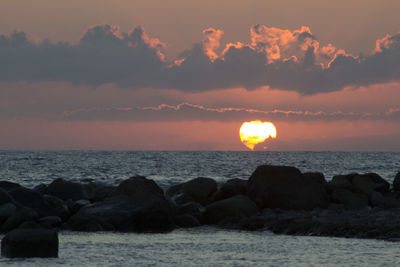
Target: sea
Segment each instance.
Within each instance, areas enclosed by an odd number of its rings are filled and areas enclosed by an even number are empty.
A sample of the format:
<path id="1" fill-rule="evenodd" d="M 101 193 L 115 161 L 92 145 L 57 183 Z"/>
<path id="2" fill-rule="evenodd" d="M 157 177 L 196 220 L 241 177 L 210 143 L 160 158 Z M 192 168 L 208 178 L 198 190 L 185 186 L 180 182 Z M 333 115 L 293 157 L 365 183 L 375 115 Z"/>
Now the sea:
<path id="1" fill-rule="evenodd" d="M 400 243 L 378 240 L 353 239 L 324 237 L 276 235 L 268 231 L 235 231 L 205 226 L 191 229 L 178 229 L 166 234 L 144 234 L 107 232 L 81 233 L 64 231 L 59 233 L 59 257 L 54 259 L 14 259 L 0 258 L 0 266 L 400 266 Z M 47 184 L 57 178 L 81 182 L 100 181 L 116 185 L 125 179 L 135 175 L 142 175 L 154 180 L 164 189 L 174 184 L 180 183 L 196 177 L 210 177 L 221 183 L 232 178 L 248 179 L 258 165 L 268 164 L 294 166 L 305 172 L 323 172 L 327 181 L 339 174 L 375 172 L 391 183 L 400 168 L 400 152 L 348 152 L 326 151 L 317 152 L 303 151 L 127 151 L 0 151 L 0 179 L 15 182 L 30 188 L 42 183 Z"/>

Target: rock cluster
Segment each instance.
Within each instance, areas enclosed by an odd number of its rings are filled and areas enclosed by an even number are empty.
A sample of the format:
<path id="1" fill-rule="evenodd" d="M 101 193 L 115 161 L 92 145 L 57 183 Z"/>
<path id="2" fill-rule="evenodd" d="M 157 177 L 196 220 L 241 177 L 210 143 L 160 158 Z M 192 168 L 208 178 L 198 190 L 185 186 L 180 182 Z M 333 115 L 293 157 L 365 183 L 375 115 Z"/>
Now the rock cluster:
<path id="1" fill-rule="evenodd" d="M 376 173 L 339 175 L 335 176 L 328 183 L 322 173 L 301 173 L 296 167 L 263 165 L 255 170 L 248 180 L 240 179 L 231 179 L 220 185 L 211 178 L 198 178 L 170 187 L 165 193 L 154 181 L 141 176 L 134 176 L 121 182 L 117 187 L 98 182 L 80 183 L 57 179 L 48 185 L 42 184 L 30 189 L 12 182 L 0 181 L 0 232 L 7 233 L 15 229 L 37 229 L 88 231 L 159 232 L 167 232 L 179 227 L 194 227 L 206 224 L 239 229 L 254 230 L 269 230 L 278 233 L 390 239 L 394 240 L 400 237 L 400 173 L 395 176 L 393 187 Z M 3 252 L 7 256 L 13 253 Z M 9 237 L 3 242 L 9 242 Z"/>

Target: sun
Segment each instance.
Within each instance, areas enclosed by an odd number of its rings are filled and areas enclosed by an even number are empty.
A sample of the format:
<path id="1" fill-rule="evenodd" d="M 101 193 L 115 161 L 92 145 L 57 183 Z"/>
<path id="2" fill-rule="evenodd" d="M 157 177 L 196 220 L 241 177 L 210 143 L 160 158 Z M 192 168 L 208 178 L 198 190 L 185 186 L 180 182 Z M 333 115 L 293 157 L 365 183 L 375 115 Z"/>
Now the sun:
<path id="1" fill-rule="evenodd" d="M 264 142 L 267 138 L 271 137 L 272 138 L 276 138 L 277 134 L 276 128 L 272 122 L 262 122 L 258 120 L 256 121 L 244 122 L 241 127 L 239 132 L 241 141 L 250 149 L 253 150 L 256 144 Z"/>

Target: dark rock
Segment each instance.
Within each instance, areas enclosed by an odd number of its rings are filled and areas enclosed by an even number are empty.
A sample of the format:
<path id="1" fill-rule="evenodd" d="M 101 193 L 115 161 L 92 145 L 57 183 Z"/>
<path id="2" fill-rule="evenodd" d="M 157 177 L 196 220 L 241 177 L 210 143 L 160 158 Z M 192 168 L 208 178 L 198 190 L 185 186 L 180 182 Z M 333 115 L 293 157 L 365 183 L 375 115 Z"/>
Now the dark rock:
<path id="1" fill-rule="evenodd" d="M 8 192 L 3 189 L 0 188 L 0 205 L 8 203 L 13 203 L 14 201 Z"/>
<path id="2" fill-rule="evenodd" d="M 43 197 L 43 199 L 50 208 L 51 212 L 50 211 L 49 216 L 57 216 L 61 218 L 62 220 L 66 220 L 70 215 L 70 211 L 67 205 L 60 199 L 54 196 L 45 194 L 41 197 Z"/>
<path id="3" fill-rule="evenodd" d="M 63 201 L 58 200 L 52 196 L 43 196 L 39 193 L 33 190 L 24 187 L 20 187 L 9 191 L 10 195 L 15 201 L 24 206 L 32 209 L 36 211 L 40 217 L 53 216 L 57 216 L 66 218 L 68 212 L 62 202 Z"/>
<path id="4" fill-rule="evenodd" d="M 242 219 L 239 223 L 239 225 L 240 229 L 241 229 L 249 231 L 253 231 L 258 230 L 264 228 L 264 221 L 261 219 L 254 216 L 253 217 L 245 218 Z"/>
<path id="5" fill-rule="evenodd" d="M 373 192 L 379 192 L 384 193 L 389 192 L 390 186 L 390 185 L 387 181 L 382 178 L 377 174 L 373 173 L 366 173 L 368 174 L 359 175 L 355 175 L 352 180 L 352 183 L 356 191 L 366 194 L 369 198 Z"/>
<path id="6" fill-rule="evenodd" d="M 231 179 L 226 182 L 226 183 L 222 184 L 220 188 L 214 195 L 214 201 L 217 201 L 232 197 L 239 194 L 246 195 L 247 189 L 247 180 L 239 179 L 235 178 L 237 179 Z"/>
<path id="7" fill-rule="evenodd" d="M 195 201 L 199 203 L 204 206 L 212 202 L 212 198 L 213 194 L 217 191 L 217 184 L 215 180 L 208 178 L 199 177 L 191 180 L 187 182 L 170 187 L 167 191 L 166 194 L 171 197 L 175 195 L 183 193 L 188 195 Z"/>
<path id="8" fill-rule="evenodd" d="M 84 184 L 85 192 L 87 193 L 89 201 L 96 202 L 101 201 L 110 196 L 115 191 L 116 187 L 102 182 L 97 181 L 93 181 L 87 184 Z"/>
<path id="9" fill-rule="evenodd" d="M 327 182 L 323 173 L 319 172 L 305 172 L 307 173 L 303 173 L 303 177 L 307 177 L 305 178 L 322 184 L 327 184 Z"/>
<path id="10" fill-rule="evenodd" d="M 77 201 L 72 204 L 70 209 L 71 213 L 71 214 L 75 214 L 76 213 L 83 207 L 90 204 L 90 201 L 88 200 L 79 200 Z"/>
<path id="11" fill-rule="evenodd" d="M 120 231 L 137 232 L 163 232 L 173 230 L 172 209 L 170 202 L 165 198 L 162 190 L 154 181 L 141 177 L 133 177 L 124 181 L 115 189 L 114 196 L 107 198 L 103 201 L 84 206 L 75 215 L 71 217 L 68 223 L 75 230 L 86 230 L 88 224 L 91 220 L 98 222 L 106 231 L 112 228 Z"/>
<path id="12" fill-rule="evenodd" d="M 71 199 L 75 201 L 77 200 L 84 199 L 88 199 L 88 196 L 83 185 L 79 183 L 69 181 L 65 181 L 65 180 L 60 178 L 55 180 L 51 183 L 48 186 L 46 193 L 47 194 L 55 196 L 65 201 L 69 199 Z"/>
<path id="13" fill-rule="evenodd" d="M 254 215 L 259 211 L 257 206 L 251 199 L 246 196 L 242 195 L 236 195 L 236 196 L 226 199 L 218 201 L 206 206 L 204 213 L 205 223 L 208 224 L 216 224 L 229 217 L 234 217 L 239 218 L 248 217 Z"/>
<path id="14" fill-rule="evenodd" d="M 339 189 L 335 189 L 331 195 L 331 200 L 336 203 L 343 204 L 345 208 L 352 209 L 358 209 L 363 207 L 368 206 L 368 198 L 366 195 L 359 193 L 352 192 L 346 189 L 337 188 Z"/>
<path id="15" fill-rule="evenodd" d="M 177 226 L 184 228 L 189 228 L 196 227 L 201 225 L 197 218 L 190 214 L 182 214 L 184 215 L 179 215 L 175 216 L 174 221 Z"/>
<path id="16" fill-rule="evenodd" d="M 202 207 L 201 205 L 195 202 L 192 202 L 177 206 L 176 211 L 175 213 L 179 215 L 180 214 L 193 213 L 197 213 L 201 211 Z"/>
<path id="17" fill-rule="evenodd" d="M 46 194 L 46 193 L 48 186 L 45 184 L 40 184 L 36 186 L 32 189 L 35 191 L 41 194 L 41 195 Z"/>
<path id="18" fill-rule="evenodd" d="M 41 218 L 38 221 L 39 224 L 45 227 L 51 228 L 53 227 L 57 227 L 61 225 L 62 221 L 60 217 L 56 216 L 49 216 Z"/>
<path id="19" fill-rule="evenodd" d="M 393 183 L 393 190 L 398 192 L 399 190 L 400 192 L 400 172 L 398 172 L 395 177 Z"/>
<path id="20" fill-rule="evenodd" d="M 184 193 L 180 193 L 171 197 L 173 198 L 172 199 L 176 205 L 183 205 L 189 203 L 195 202 L 193 198 L 188 195 Z"/>
<path id="21" fill-rule="evenodd" d="M 19 225 L 18 229 L 43 229 L 43 226 L 38 223 L 34 221 L 27 221 L 23 222 L 23 223 Z"/>
<path id="22" fill-rule="evenodd" d="M 374 207 L 379 207 L 387 209 L 394 208 L 400 208 L 400 200 L 395 197 L 394 195 L 390 194 L 385 194 L 385 195 L 379 192 L 374 192 L 371 194 L 370 201 L 371 205 L 376 206 Z"/>
<path id="23" fill-rule="evenodd" d="M 316 208 L 328 208 L 328 196 L 323 183 L 307 176 L 303 176 L 301 172 L 297 168 L 285 166 L 262 165 L 255 170 L 248 181 L 248 196 L 261 208 L 275 208 L 301 210 L 308 210 Z"/>
<path id="24" fill-rule="evenodd" d="M 352 179 L 356 174 L 351 174 L 347 175 L 337 175 L 332 178 L 332 180 L 327 183 L 326 188 L 327 188 L 331 191 L 335 189 L 341 188 L 342 189 L 353 190 L 353 186 L 351 181 Z"/>
<path id="25" fill-rule="evenodd" d="M 19 206 L 18 206 L 16 211 L 9 217 L 8 217 L 6 221 L 1 225 L 0 232 L 5 233 L 10 231 L 18 227 L 23 223 L 27 221 L 33 221 L 37 219 L 38 218 L 38 214 L 33 210 L 25 207 Z"/>
<path id="26" fill-rule="evenodd" d="M 85 230 L 89 232 L 95 232 L 104 231 L 104 229 L 102 225 L 102 224 L 97 221 L 92 220 L 87 223 L 86 228 Z"/>
<path id="27" fill-rule="evenodd" d="M 0 205 L 0 224 L 4 222 L 7 218 L 14 214 L 14 213 L 17 209 L 16 205 L 14 203 L 8 202 L 10 203 L 7 203 Z"/>
<path id="28" fill-rule="evenodd" d="M 19 187 L 21 187 L 21 185 L 19 185 L 19 184 L 8 181 L 0 181 L 0 188 L 4 189 L 5 191 L 9 191 L 15 189 Z"/>
<path id="29" fill-rule="evenodd" d="M 57 232 L 52 230 L 38 229 L 17 229 L 10 232 L 2 239 L 1 244 L 1 255 L 4 257 L 13 258 L 20 257 L 18 258 L 41 257 L 58 257 L 58 247 L 59 245 Z"/>

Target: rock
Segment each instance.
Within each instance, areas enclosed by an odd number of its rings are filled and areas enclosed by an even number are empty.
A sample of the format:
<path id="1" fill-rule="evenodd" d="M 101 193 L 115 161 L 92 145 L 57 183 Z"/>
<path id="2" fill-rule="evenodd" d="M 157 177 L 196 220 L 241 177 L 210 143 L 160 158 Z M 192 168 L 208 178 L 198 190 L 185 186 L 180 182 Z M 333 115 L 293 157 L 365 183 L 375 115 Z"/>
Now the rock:
<path id="1" fill-rule="evenodd" d="M 24 187 L 20 187 L 9 191 L 10 196 L 16 201 L 20 204 L 24 206 L 32 209 L 36 211 L 40 217 L 53 216 L 65 217 L 69 214 L 65 207 L 61 201 L 57 201 L 53 196 L 48 196 L 46 197 L 35 191 Z"/>
<path id="2" fill-rule="evenodd" d="M 328 188 L 329 191 L 340 188 L 342 189 L 353 190 L 353 186 L 351 181 L 353 176 L 357 175 L 355 174 L 351 174 L 347 175 L 337 175 L 332 178 L 332 180 L 327 183 L 326 188 Z"/>
<path id="3" fill-rule="evenodd" d="M 32 189 L 42 195 L 46 193 L 48 186 L 45 184 L 40 184 L 36 186 Z"/>
<path id="4" fill-rule="evenodd" d="M 174 221 L 177 226 L 184 228 L 189 228 L 196 227 L 201 225 L 197 218 L 190 214 L 184 214 L 182 215 L 178 215 L 174 217 Z"/>
<path id="5" fill-rule="evenodd" d="M 193 213 L 197 213 L 201 211 L 202 207 L 201 205 L 195 202 L 192 202 L 177 206 L 175 213 L 176 214 L 181 215 L 179 214 Z"/>
<path id="6" fill-rule="evenodd" d="M 43 226 L 34 221 L 26 221 L 24 222 L 20 225 L 19 225 L 18 229 L 43 229 Z"/>
<path id="7" fill-rule="evenodd" d="M 47 194 L 55 196 L 65 201 L 69 199 L 71 199 L 74 201 L 82 199 L 88 199 L 88 196 L 83 185 L 79 183 L 69 181 L 65 181 L 65 180 L 60 178 L 55 180 L 51 183 L 48 186 L 46 193 Z"/>
<path id="8" fill-rule="evenodd" d="M 38 218 L 38 214 L 33 210 L 25 207 L 19 206 L 18 206 L 16 211 L 1 225 L 0 232 L 5 233 L 10 231 L 18 227 L 23 223 L 27 221 L 33 221 L 37 219 Z"/>
<path id="9" fill-rule="evenodd" d="M 373 182 L 368 178 L 370 177 L 360 175 L 356 175 L 353 179 L 353 185 L 356 191 L 360 193 L 365 194 L 369 199 L 374 191 L 375 193 L 375 186 Z"/>
<path id="10" fill-rule="evenodd" d="M 61 225 L 62 221 L 60 217 L 56 216 L 49 216 L 41 218 L 38 221 L 39 224 L 45 227 L 51 228 L 53 227 L 57 227 Z"/>
<path id="11" fill-rule="evenodd" d="M 193 198 L 188 195 L 184 193 L 179 193 L 179 194 L 172 196 L 172 202 L 173 200 L 176 205 L 183 205 L 188 203 L 192 203 L 195 202 Z"/>
<path id="12" fill-rule="evenodd" d="M 0 188 L 1 188 L 6 191 L 9 191 L 15 189 L 19 187 L 21 187 L 21 185 L 19 185 L 19 184 L 8 181 L 0 181 Z"/>
<path id="13" fill-rule="evenodd" d="M 331 196 L 332 201 L 336 203 L 343 204 L 345 208 L 352 209 L 358 209 L 363 207 L 368 206 L 368 198 L 366 195 L 359 193 L 352 192 L 346 189 L 339 188 L 334 190 Z"/>
<path id="14" fill-rule="evenodd" d="M 103 201 L 84 206 L 75 215 L 71 217 L 68 223 L 75 230 L 85 230 L 90 221 L 97 221 L 105 230 L 114 229 L 121 231 L 132 232 L 164 232 L 173 230 L 172 209 L 170 202 L 165 198 L 162 190 L 155 182 L 144 177 L 131 177 L 120 184 L 115 190 L 112 197 L 107 198 Z"/>
<path id="15" fill-rule="evenodd" d="M 395 208 L 400 208 L 400 200 L 395 198 L 393 195 L 383 195 L 382 193 L 378 192 L 374 192 L 371 194 L 370 201 L 373 206 L 384 208 L 386 209 Z"/>
<path id="16" fill-rule="evenodd" d="M 226 182 L 226 183 L 222 184 L 220 188 L 214 195 L 214 201 L 217 201 L 232 197 L 233 196 L 240 194 L 245 195 L 247 191 L 247 181 L 242 179 L 231 179 Z"/>
<path id="17" fill-rule="evenodd" d="M 216 224 L 229 217 L 233 217 L 238 218 L 248 217 L 254 215 L 260 211 L 257 206 L 251 199 L 246 196 L 242 195 L 236 195 L 236 196 L 226 199 L 218 201 L 206 206 L 205 210 L 203 214 L 205 219 L 205 224 Z"/>
<path id="18" fill-rule="evenodd" d="M 41 257 L 58 257 L 58 248 L 59 244 L 57 232 L 52 230 L 38 229 L 17 229 L 8 233 L 1 241 L 1 254 L 3 257 L 14 258 L 18 257 L 18 258 Z"/>
<path id="19" fill-rule="evenodd" d="M 307 173 L 303 173 L 303 177 L 307 177 L 306 178 L 314 181 L 319 183 L 326 184 L 327 184 L 327 182 L 323 173 L 319 172 L 305 172 Z"/>
<path id="20" fill-rule="evenodd" d="M 302 174 L 297 168 L 284 166 L 261 165 L 255 170 L 248 181 L 248 196 L 261 208 L 275 208 L 299 210 L 308 210 L 316 208 L 327 208 L 329 199 L 323 183 Z"/>
<path id="21" fill-rule="evenodd" d="M 8 203 L 13 203 L 14 201 L 8 192 L 1 188 L 0 189 L 0 205 Z"/>
<path id="22" fill-rule="evenodd" d="M 217 184 L 215 180 L 208 178 L 199 177 L 191 180 L 187 182 L 170 187 L 167 191 L 166 194 L 171 197 L 175 195 L 183 193 L 188 195 L 195 201 L 199 203 L 204 206 L 212 202 L 212 196 L 217 190 Z"/>
<path id="23" fill-rule="evenodd" d="M 90 204 L 90 201 L 88 200 L 79 200 L 77 201 L 72 204 L 70 209 L 72 214 L 75 214 L 76 213 L 83 207 Z"/>
<path id="24" fill-rule="evenodd" d="M 17 209 L 16 205 L 14 203 L 8 202 L 10 203 L 7 203 L 0 205 L 0 224 L 4 222 L 7 218 L 14 214 L 14 213 Z"/>
<path id="25" fill-rule="evenodd" d="M 115 186 L 110 185 L 102 182 L 97 181 L 93 181 L 91 182 L 83 185 L 90 201 L 95 202 L 101 201 L 112 194 L 115 190 Z"/>
<path id="26" fill-rule="evenodd" d="M 395 177 L 393 183 L 393 190 L 396 191 L 400 191 L 400 172 L 398 172 Z"/>

